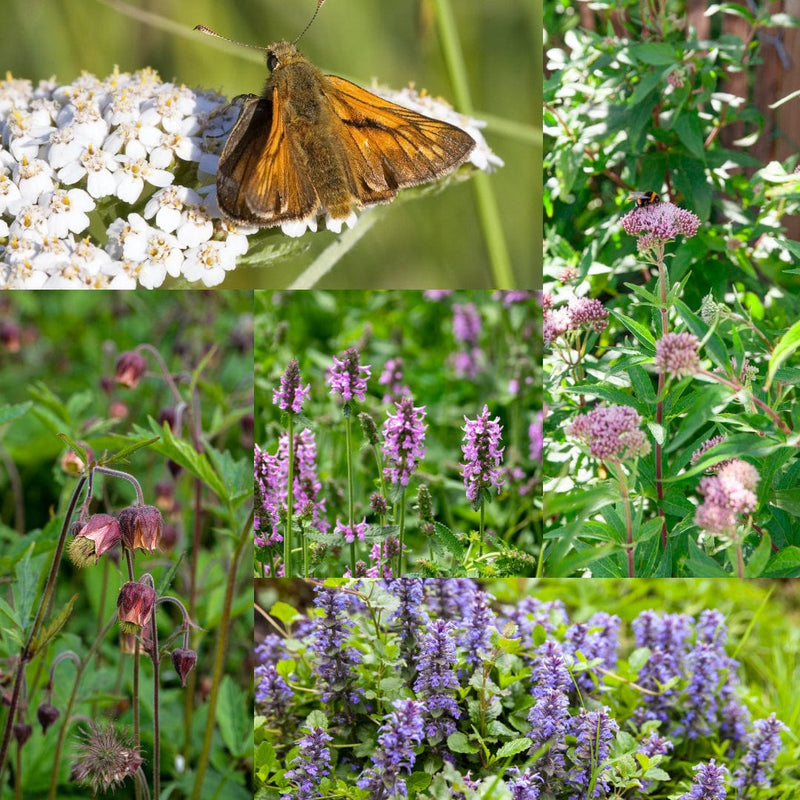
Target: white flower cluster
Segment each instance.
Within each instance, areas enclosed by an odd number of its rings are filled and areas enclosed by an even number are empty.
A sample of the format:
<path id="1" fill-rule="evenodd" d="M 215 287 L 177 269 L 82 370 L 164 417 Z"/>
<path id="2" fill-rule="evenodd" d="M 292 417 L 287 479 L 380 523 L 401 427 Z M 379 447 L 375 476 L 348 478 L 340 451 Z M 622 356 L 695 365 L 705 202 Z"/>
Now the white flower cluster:
<path id="1" fill-rule="evenodd" d="M 8 78 L 0 82 L 0 288 L 156 288 L 169 277 L 187 282 L 201 282 L 208 287 L 220 284 L 249 246 L 245 235 L 220 219 L 213 182 L 219 150 L 235 120 L 236 110 L 226 111 L 227 101 L 219 95 L 163 82 L 153 70 L 145 69 L 132 74 L 116 71 L 103 80 L 86 73 L 67 86 L 48 81 L 33 87 L 30 81 Z"/>

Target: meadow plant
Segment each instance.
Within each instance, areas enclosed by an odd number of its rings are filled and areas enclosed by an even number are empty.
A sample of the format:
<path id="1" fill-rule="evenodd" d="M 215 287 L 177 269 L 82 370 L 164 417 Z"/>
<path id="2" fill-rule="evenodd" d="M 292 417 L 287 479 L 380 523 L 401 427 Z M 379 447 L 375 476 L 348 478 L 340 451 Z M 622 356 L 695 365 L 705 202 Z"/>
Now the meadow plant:
<path id="1" fill-rule="evenodd" d="M 798 424 L 795 371 L 800 296 L 790 270 L 800 251 L 780 219 L 797 211 L 795 159 L 761 165 L 729 126 L 762 123 L 754 106 L 743 99 L 719 104 L 720 81 L 758 70 L 761 30 L 776 22 L 765 7 L 748 15 L 741 31 L 718 39 L 715 30 L 726 10 L 718 5 L 709 11 L 707 35 L 719 45 L 711 64 L 700 53 L 695 24 L 631 0 L 624 0 L 614 12 L 604 8 L 579 20 L 559 5 L 549 9 L 546 29 L 553 42 L 546 59 L 545 132 L 548 138 L 546 208 L 544 319 L 546 407 L 544 431 L 546 545 L 539 556 L 548 575 L 640 576 L 796 576 L 800 567 L 800 516 L 785 504 L 785 492 L 793 492 L 798 455 L 793 443 Z M 595 125 L 598 107 L 612 125 Z M 764 84 L 752 75 L 751 88 Z"/>
<path id="2" fill-rule="evenodd" d="M 328 296 L 259 293 L 256 300 L 265 307 L 257 323 L 278 340 L 261 342 L 264 397 L 260 416 L 272 443 L 256 445 L 254 463 L 256 502 L 256 576 L 305 576 L 400 577 L 408 571 L 430 575 L 460 575 L 469 569 L 500 574 L 532 573 L 537 567 L 531 555 L 538 533 L 537 464 L 541 456 L 543 415 L 534 407 L 539 374 L 529 342 L 538 336 L 537 305 L 532 293 L 468 293 L 473 301 L 459 304 L 449 295 L 433 302 L 411 292 L 373 298 L 384 305 L 385 319 L 358 304 L 365 296 L 347 292 L 333 301 L 355 319 L 364 317 L 361 339 L 333 355 L 320 358 L 323 344 L 309 339 L 318 329 L 331 338 L 329 308 Z M 478 378 L 463 380 L 446 355 L 417 341 L 420 335 L 437 335 L 432 325 L 457 332 L 451 346 L 483 347 L 500 366 L 482 367 Z M 374 326 L 390 322 L 396 328 L 408 327 L 402 356 L 373 338 Z M 430 317 L 427 327 L 409 321 L 403 310 L 414 317 Z M 295 353 L 278 362 L 275 351 Z M 500 368 L 507 370 L 506 381 L 494 376 Z M 460 446 L 460 465 L 452 462 Z M 282 327 L 276 311 L 289 323 Z"/>
<path id="3" fill-rule="evenodd" d="M 617 613 L 596 611 L 575 622 L 560 603 L 528 596 L 518 580 L 501 580 L 484 587 L 466 579 L 424 579 L 404 577 L 390 581 L 357 579 L 313 585 L 314 603 L 304 612 L 290 604 L 307 594 L 279 581 L 259 581 L 257 591 L 282 597 L 266 615 L 276 633 L 256 649 L 257 696 L 276 695 L 276 672 L 281 678 L 279 720 L 261 702 L 255 720 L 256 772 L 260 795 L 267 800 L 289 796 L 313 784 L 313 798 L 441 800 L 456 797 L 473 800 L 613 798 L 619 796 L 754 800 L 790 795 L 797 783 L 789 728 L 755 701 L 761 687 L 746 683 L 742 666 L 730 655 L 726 617 L 715 608 L 694 615 L 628 607 L 616 594 L 639 590 L 603 581 L 583 608 L 608 602 Z M 544 582 L 533 588 L 570 597 L 570 582 Z M 746 723 L 739 739 L 727 733 L 733 706 Z M 319 744 L 312 774 L 306 743 L 313 728 Z M 655 604 L 667 586 L 653 582 L 642 596 Z M 539 621 L 532 640 L 514 620 Z M 770 640 L 780 653 L 780 636 Z M 299 750 L 292 743 L 301 735 Z"/>

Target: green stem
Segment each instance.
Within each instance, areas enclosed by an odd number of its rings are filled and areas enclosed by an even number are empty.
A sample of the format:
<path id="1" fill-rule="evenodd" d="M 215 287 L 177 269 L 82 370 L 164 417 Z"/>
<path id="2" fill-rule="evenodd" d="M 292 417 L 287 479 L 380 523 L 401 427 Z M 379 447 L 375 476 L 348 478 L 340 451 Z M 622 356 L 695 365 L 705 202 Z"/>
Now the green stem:
<path id="1" fill-rule="evenodd" d="M 483 557 L 484 547 L 484 539 L 485 517 L 485 505 L 483 499 L 481 499 L 480 508 L 480 536 L 479 557 Z"/>
<path id="2" fill-rule="evenodd" d="M 351 576 L 355 578 L 356 572 L 356 549 L 354 529 L 354 483 L 352 450 L 351 446 L 352 442 L 351 416 L 345 416 L 346 444 L 347 477 L 348 483 L 348 509 L 349 527 L 352 537 L 350 544 L 350 566 Z"/>

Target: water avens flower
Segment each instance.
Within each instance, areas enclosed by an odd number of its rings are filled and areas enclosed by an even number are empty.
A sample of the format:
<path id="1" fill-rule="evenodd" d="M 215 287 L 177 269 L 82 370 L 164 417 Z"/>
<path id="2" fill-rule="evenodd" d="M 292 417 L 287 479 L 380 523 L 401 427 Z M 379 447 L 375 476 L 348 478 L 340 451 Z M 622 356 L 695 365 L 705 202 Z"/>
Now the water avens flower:
<path id="1" fill-rule="evenodd" d="M 70 778 L 74 781 L 91 787 L 94 793 L 107 792 L 123 784 L 126 778 L 134 776 L 140 770 L 143 760 L 138 750 L 126 736 L 118 731 L 111 723 L 90 721 L 78 734 L 79 745 L 78 752 L 72 763 Z"/>
<path id="2" fill-rule="evenodd" d="M 699 339 L 689 332 L 677 333 L 668 332 L 656 342 L 656 348 L 655 363 L 659 371 L 675 378 L 681 378 L 695 374 L 699 368 L 699 357 L 698 353 Z"/>
<path id="3" fill-rule="evenodd" d="M 156 550 L 160 543 L 163 520 L 160 510 L 156 506 L 146 505 L 140 506 L 136 505 L 127 507 L 120 510 L 117 516 L 124 544 L 130 549 L 138 548 L 151 553 Z"/>
<path id="4" fill-rule="evenodd" d="M 67 541 L 67 553 L 75 565 L 81 567 L 97 564 L 100 556 L 115 546 L 122 539 L 122 533 L 117 519 L 107 514 L 94 514 L 80 527 L 75 536 Z"/>

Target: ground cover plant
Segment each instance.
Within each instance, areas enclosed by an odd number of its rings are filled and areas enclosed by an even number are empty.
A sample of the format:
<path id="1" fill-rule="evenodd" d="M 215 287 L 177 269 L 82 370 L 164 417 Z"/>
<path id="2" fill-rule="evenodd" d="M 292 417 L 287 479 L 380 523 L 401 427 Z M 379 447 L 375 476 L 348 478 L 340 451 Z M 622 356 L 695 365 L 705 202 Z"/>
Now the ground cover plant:
<path id="1" fill-rule="evenodd" d="M 40 292 L 3 297 L 0 333 L 0 582 L 0 683 L 4 697 L 0 712 L 0 797 L 67 799 L 90 795 L 135 797 L 252 798 L 251 666 L 245 662 L 252 640 L 250 561 L 252 557 L 252 294 L 243 292 L 221 295 L 137 294 Z"/>
<path id="2" fill-rule="evenodd" d="M 427 575 L 530 574 L 536 569 L 532 555 L 540 528 L 533 500 L 539 488 L 537 465 L 540 455 L 540 332 L 533 292 L 398 292 L 374 294 L 351 292 L 256 293 L 256 469 L 256 575 L 362 575 L 387 577 L 416 571 Z"/>
<path id="3" fill-rule="evenodd" d="M 790 798 L 800 790 L 796 727 L 800 706 L 791 688 L 798 678 L 797 589 L 792 584 L 742 581 L 500 580 L 481 584 L 468 579 L 422 579 L 405 577 L 389 581 L 257 581 L 255 765 L 259 800 L 315 800 L 322 798 L 440 800 L 571 800 L 593 798 L 701 800 Z"/>
<path id="4" fill-rule="evenodd" d="M 684 14 L 684 3 L 565 4 L 549 8 L 545 93 L 547 151 L 544 316 L 545 451 L 544 476 L 545 535 L 544 574 L 611 576 L 797 576 L 800 572 L 798 348 L 800 344 L 799 243 L 800 179 L 796 155 L 769 163 L 758 159 L 767 131 L 763 114 L 782 98 L 766 95 L 760 65 L 771 53 L 768 36 L 797 20 L 736 4 L 715 5 L 705 14 Z"/>

